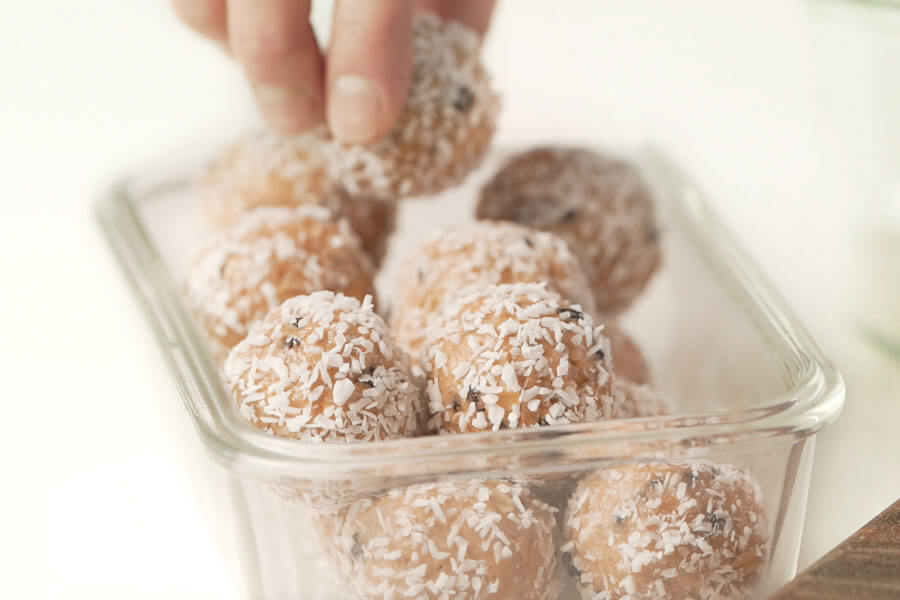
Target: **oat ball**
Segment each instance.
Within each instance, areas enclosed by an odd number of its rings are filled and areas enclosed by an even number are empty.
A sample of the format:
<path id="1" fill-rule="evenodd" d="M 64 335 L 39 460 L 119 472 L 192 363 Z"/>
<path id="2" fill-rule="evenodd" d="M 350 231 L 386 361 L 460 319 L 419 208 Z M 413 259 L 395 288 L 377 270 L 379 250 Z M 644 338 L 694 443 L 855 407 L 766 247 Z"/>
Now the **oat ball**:
<path id="1" fill-rule="evenodd" d="M 436 319 L 443 305 L 461 295 L 496 284 L 547 282 L 548 287 L 589 312 L 593 312 L 593 295 L 578 262 L 561 238 L 510 223 L 484 221 L 450 229 L 433 235 L 409 257 L 400 270 L 395 285 L 391 324 L 397 341 L 415 359 L 421 354 L 428 325 Z"/>
<path id="2" fill-rule="evenodd" d="M 562 550 L 570 553 L 572 566 L 579 575 L 584 598 L 651 600 L 691 598 L 698 600 L 751 599 L 766 562 L 768 539 L 760 489 L 750 474 L 731 466 L 699 461 L 676 463 L 646 463 L 604 469 L 581 481 L 569 503 L 565 523 L 568 541 Z"/>
<path id="3" fill-rule="evenodd" d="M 325 208 L 305 206 L 295 209 L 269 207 L 254 210 L 203 247 L 194 258 L 185 282 L 185 294 L 189 306 L 209 340 L 212 352 L 219 362 L 247 333 L 250 325 L 289 297 L 321 290 L 333 290 L 361 299 L 372 293 L 374 272 L 370 260 L 360 248 L 357 238 L 344 222 L 334 223 Z"/>
<path id="4" fill-rule="evenodd" d="M 614 314 L 626 308 L 644 288 L 660 263 L 661 258 L 652 192 L 636 168 L 629 163 L 582 148 L 566 147 L 540 147 L 517 155 L 510 160 L 483 189 L 477 211 L 478 218 L 507 220 L 561 235 L 582 262 L 594 292 L 598 310 L 605 314 Z"/>
<path id="5" fill-rule="evenodd" d="M 405 106 L 393 130 L 383 139 L 367 144 L 346 144 L 335 141 L 328 147 L 329 167 L 332 174 L 353 195 L 394 199 L 436 193 L 458 183 L 479 164 L 494 134 L 499 103 L 480 58 L 479 39 L 475 31 L 457 22 L 445 21 L 430 13 L 418 13 L 413 20 L 413 60 L 411 82 Z"/>
<path id="6" fill-rule="evenodd" d="M 620 408 L 616 418 L 636 418 L 657 416 L 673 413 L 672 408 L 663 396 L 648 384 L 642 384 L 630 381 L 617 375 L 613 383 L 613 392 L 617 400 L 616 405 Z"/>
<path id="7" fill-rule="evenodd" d="M 609 338 L 613 361 L 613 366 L 616 377 L 625 379 L 637 384 L 649 384 L 651 379 L 649 367 L 641 349 L 633 338 L 617 323 L 610 321 L 604 324 L 604 334 Z"/>
<path id="8" fill-rule="evenodd" d="M 228 227 L 250 210 L 264 206 L 295 207 L 305 205 L 323 206 L 337 219 L 346 218 L 375 263 L 379 264 L 386 251 L 389 238 L 395 228 L 397 206 L 393 199 L 372 199 L 351 195 L 333 181 L 326 170 L 322 147 L 326 143 L 327 133 L 320 129 L 313 132 L 289 137 L 265 131 L 252 134 L 237 141 L 212 167 L 201 179 L 199 184 L 202 207 L 209 221 L 218 228 Z"/>
<path id="9" fill-rule="evenodd" d="M 596 421 L 613 416 L 618 411 L 611 390 L 611 370 L 608 340 L 579 305 L 570 303 L 544 285 L 521 283 L 493 286 L 461 298 L 446 308 L 440 320 L 429 330 L 423 367 L 428 375 L 427 389 L 431 428 L 441 433 L 493 430 Z"/>
<path id="10" fill-rule="evenodd" d="M 554 509 L 533 498 L 524 486 L 516 482 L 473 479 L 423 484 L 393 490 L 376 499 L 364 499 L 352 505 L 342 526 L 339 541 L 344 557 L 343 562 L 356 593 L 363 599 L 405 598 L 430 599 L 485 599 L 550 600 L 556 550 L 553 543 Z"/>
<path id="11" fill-rule="evenodd" d="M 419 385 L 411 376 L 408 356 L 394 343 L 386 324 L 373 310 L 371 295 L 361 302 L 354 298 L 327 290 L 288 299 L 252 327 L 248 336 L 231 351 L 224 366 L 226 380 L 242 417 L 259 429 L 282 437 L 319 442 L 347 442 L 370 441 L 414 436 L 418 431 L 423 409 Z"/>

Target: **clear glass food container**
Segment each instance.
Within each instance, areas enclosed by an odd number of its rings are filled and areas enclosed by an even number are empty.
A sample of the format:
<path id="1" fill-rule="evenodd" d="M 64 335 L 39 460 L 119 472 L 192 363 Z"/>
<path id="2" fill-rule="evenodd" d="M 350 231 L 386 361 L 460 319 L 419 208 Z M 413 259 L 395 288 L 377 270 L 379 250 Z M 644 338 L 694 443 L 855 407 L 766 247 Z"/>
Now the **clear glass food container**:
<path id="1" fill-rule="evenodd" d="M 323 522 L 314 498 L 378 499 L 388 491 L 429 482 L 519 481 L 555 510 L 553 540 L 556 568 L 545 598 L 579 599 L 579 574 L 568 557 L 563 524 L 573 487 L 587 474 L 632 463 L 703 459 L 748 470 L 760 485 L 768 546 L 756 594 L 763 596 L 788 581 L 795 573 L 812 464 L 815 434 L 838 415 L 845 391 L 841 378 L 780 299 L 711 214 L 699 190 L 662 153 L 646 148 L 630 154 L 640 163 L 657 196 L 665 263 L 644 294 L 623 316 L 623 322 L 645 350 L 659 392 L 679 409 L 675 415 L 533 429 L 426 437 L 350 445 L 302 443 L 266 435 L 244 423 L 231 402 L 221 376 L 180 296 L 182 274 L 197 242 L 205 234 L 190 183 L 203 164 L 188 169 L 180 159 L 122 180 L 99 205 L 100 221 L 150 323 L 179 388 L 183 409 L 174 397 L 160 400 L 173 413 L 172 424 L 181 429 L 181 453 L 194 481 L 213 536 L 217 539 L 243 596 L 254 598 L 355 599 L 336 553 L 353 554 L 354 548 L 334 547 L 337 536 Z M 491 174 L 505 152 L 497 152 L 462 186 L 433 199 L 404 202 L 388 259 L 377 284 L 383 293 L 398 260 L 431 230 L 471 219 L 478 186 Z M 451 567 L 436 585 L 443 585 L 456 574 Z"/>

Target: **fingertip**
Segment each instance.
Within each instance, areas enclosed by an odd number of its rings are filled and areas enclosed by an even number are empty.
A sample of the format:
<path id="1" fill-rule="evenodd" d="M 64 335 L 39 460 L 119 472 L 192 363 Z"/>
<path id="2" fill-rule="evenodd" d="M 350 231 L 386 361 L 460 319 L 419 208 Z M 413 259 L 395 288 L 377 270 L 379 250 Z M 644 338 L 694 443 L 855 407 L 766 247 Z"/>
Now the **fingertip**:
<path id="1" fill-rule="evenodd" d="M 312 128 L 323 120 L 323 103 L 321 97 L 313 91 L 304 87 L 298 88 L 288 88 L 276 86 L 259 85 L 254 88 L 255 97 L 261 113 L 269 126 L 274 130 L 285 135 L 299 134 Z"/>
<path id="2" fill-rule="evenodd" d="M 327 120 L 334 136 L 341 141 L 360 144 L 375 141 L 390 133 L 405 104 L 411 74 L 412 54 L 412 3 L 408 0 L 387 0 L 380 2 L 341 0 L 335 7 L 334 24 L 327 65 Z"/>
<path id="3" fill-rule="evenodd" d="M 395 116 L 390 113 L 383 90 L 369 78 L 356 74 L 345 74 L 339 76 L 332 82 L 329 94 L 327 121 L 334 136 L 343 142 L 359 144 L 371 142 L 387 134 L 391 129 Z"/>

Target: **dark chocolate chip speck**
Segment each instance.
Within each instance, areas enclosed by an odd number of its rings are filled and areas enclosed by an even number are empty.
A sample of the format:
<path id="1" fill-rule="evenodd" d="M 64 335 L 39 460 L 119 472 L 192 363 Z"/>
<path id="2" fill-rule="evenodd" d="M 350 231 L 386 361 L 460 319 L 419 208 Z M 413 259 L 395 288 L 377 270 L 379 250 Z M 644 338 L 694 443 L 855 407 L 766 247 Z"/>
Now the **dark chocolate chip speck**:
<path id="1" fill-rule="evenodd" d="M 558 315 L 562 318 L 566 320 L 572 320 L 579 321 L 584 318 L 584 314 L 582 311 L 572 308 L 557 308 L 556 311 Z"/>
<path id="2" fill-rule="evenodd" d="M 456 94 L 452 104 L 457 111 L 464 113 L 468 112 L 474 104 L 474 94 L 467 86 L 459 86 L 456 90 Z"/>
<path id="3" fill-rule="evenodd" d="M 353 545 L 350 550 L 350 555 L 353 560 L 358 560 L 363 557 L 364 551 L 360 539 L 360 535 L 358 532 L 353 534 L 352 538 L 353 540 Z"/>
<path id="4" fill-rule="evenodd" d="M 692 489 L 695 485 L 699 477 L 693 470 L 689 470 L 682 473 L 682 481 L 686 482 Z"/>
<path id="5" fill-rule="evenodd" d="M 560 223 L 568 223 L 573 221 L 578 217 L 578 212 L 574 209 L 569 209 L 563 213 L 559 220 Z"/>
<path id="6" fill-rule="evenodd" d="M 371 388 L 374 387 L 373 377 L 375 369 L 375 365 L 370 365 L 361 373 L 357 379 L 358 382 L 366 385 Z"/>
<path id="7" fill-rule="evenodd" d="M 567 571 L 570 576 L 580 579 L 581 575 L 581 571 L 576 567 L 572 563 L 569 559 L 567 566 Z"/>

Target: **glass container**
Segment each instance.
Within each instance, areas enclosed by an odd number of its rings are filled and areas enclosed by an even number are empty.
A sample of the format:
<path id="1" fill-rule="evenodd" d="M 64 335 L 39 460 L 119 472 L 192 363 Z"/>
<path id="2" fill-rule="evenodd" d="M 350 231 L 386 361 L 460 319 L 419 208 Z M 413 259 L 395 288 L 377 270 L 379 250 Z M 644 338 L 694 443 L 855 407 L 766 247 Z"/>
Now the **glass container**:
<path id="1" fill-rule="evenodd" d="M 190 255 L 205 232 L 190 183 L 204 164 L 179 157 L 121 180 L 97 208 L 102 226 L 145 313 L 177 385 L 180 398 L 160 398 L 181 434 L 182 452 L 208 521 L 244 597 L 339 600 L 354 598 L 336 555 L 354 555 L 354 548 L 335 548 L 337 536 L 323 524 L 322 511 L 310 497 L 349 497 L 348 503 L 372 500 L 408 486 L 442 482 L 465 486 L 474 479 L 497 482 L 519 481 L 554 510 L 553 540 L 556 568 L 545 598 L 578 599 L 579 573 L 570 568 L 563 526 L 572 489 L 589 474 L 636 463 L 699 460 L 731 465 L 750 472 L 760 487 L 767 549 L 756 594 L 763 595 L 787 582 L 795 573 L 816 433 L 838 415 L 844 396 L 843 381 L 778 296 L 712 214 L 699 189 L 661 152 L 644 146 L 631 153 L 656 191 L 665 263 L 644 294 L 625 314 L 622 320 L 646 352 L 659 391 L 679 409 L 674 415 L 532 429 L 427 437 L 347 445 L 302 443 L 266 435 L 240 420 L 212 358 L 182 300 L 179 287 Z M 404 203 L 379 288 L 383 292 L 398 260 L 432 229 L 470 220 L 477 189 L 511 147 L 498 151 L 461 187 L 433 199 Z M 459 574 L 451 567 L 438 585 Z"/>

